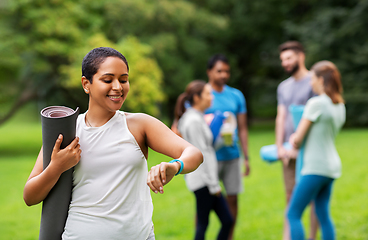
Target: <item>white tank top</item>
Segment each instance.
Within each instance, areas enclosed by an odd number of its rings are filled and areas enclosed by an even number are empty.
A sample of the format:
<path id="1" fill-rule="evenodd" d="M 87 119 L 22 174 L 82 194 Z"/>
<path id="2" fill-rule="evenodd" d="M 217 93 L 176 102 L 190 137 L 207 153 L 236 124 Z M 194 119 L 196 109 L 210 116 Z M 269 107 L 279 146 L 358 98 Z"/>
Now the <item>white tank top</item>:
<path id="1" fill-rule="evenodd" d="M 103 239 L 146 240 L 152 228 L 152 218 L 153 206 L 149 188 L 146 183 L 148 171 L 146 159 L 135 139 L 128 129 L 124 112 L 118 111 L 107 123 L 100 127 L 87 127 L 85 123 L 85 114 L 81 114 L 77 120 L 77 134 L 82 151 L 80 162 L 76 165 L 74 173 L 72 199 L 70 206 L 69 213 L 62 239 L 66 240 L 73 239 L 84 240 Z"/>

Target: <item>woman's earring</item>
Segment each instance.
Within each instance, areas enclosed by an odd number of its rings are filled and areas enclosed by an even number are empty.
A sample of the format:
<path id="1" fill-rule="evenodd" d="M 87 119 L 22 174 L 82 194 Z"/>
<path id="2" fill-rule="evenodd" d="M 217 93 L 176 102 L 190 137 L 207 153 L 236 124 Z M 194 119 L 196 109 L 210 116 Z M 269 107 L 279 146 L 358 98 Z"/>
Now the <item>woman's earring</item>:
<path id="1" fill-rule="evenodd" d="M 89 93 L 89 90 L 86 88 L 84 89 L 87 94 Z"/>

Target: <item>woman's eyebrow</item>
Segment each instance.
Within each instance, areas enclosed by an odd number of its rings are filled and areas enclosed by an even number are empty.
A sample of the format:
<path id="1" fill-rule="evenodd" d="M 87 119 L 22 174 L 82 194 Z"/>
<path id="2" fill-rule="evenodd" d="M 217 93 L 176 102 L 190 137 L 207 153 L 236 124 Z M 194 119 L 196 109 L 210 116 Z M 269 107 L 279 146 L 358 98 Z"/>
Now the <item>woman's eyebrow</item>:
<path id="1" fill-rule="evenodd" d="M 100 75 L 102 76 L 114 76 L 114 74 L 110 73 L 106 73 L 104 74 Z"/>
<path id="2" fill-rule="evenodd" d="M 110 73 L 106 73 L 104 74 L 100 75 L 102 76 L 116 76 L 114 74 Z M 128 76 L 128 75 L 126 72 L 125 74 L 121 74 L 120 76 Z"/>

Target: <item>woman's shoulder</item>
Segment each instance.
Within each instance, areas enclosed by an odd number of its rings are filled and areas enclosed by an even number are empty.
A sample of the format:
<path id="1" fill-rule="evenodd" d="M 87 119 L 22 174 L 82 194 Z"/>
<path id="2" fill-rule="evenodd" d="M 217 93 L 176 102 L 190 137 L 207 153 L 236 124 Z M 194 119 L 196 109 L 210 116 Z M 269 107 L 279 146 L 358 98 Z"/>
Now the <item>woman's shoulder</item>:
<path id="1" fill-rule="evenodd" d="M 306 106 L 319 106 L 323 105 L 326 101 L 326 98 L 322 95 L 318 95 L 313 97 L 312 97 L 307 101 Z"/>
<path id="2" fill-rule="evenodd" d="M 157 119 L 152 116 L 149 115 L 144 113 L 136 113 L 124 112 L 120 111 L 119 113 L 125 115 L 127 122 L 135 123 L 139 124 L 143 124 L 154 121 L 158 121 Z"/>
<path id="3" fill-rule="evenodd" d="M 77 122 L 79 122 L 84 119 L 85 113 L 80 113 L 82 114 L 79 114 L 77 118 Z"/>
<path id="4" fill-rule="evenodd" d="M 303 116 L 312 121 L 316 121 L 319 116 L 324 112 L 323 109 L 324 109 L 326 104 L 325 103 L 324 99 L 319 96 L 314 96 L 307 101 L 304 111 Z"/>
<path id="5" fill-rule="evenodd" d="M 190 108 L 183 114 L 184 115 L 180 118 L 182 119 L 186 119 L 184 120 L 188 122 L 194 122 L 192 121 L 198 122 L 199 120 L 199 122 L 203 121 L 204 117 L 204 115 L 203 115 L 197 111 Z"/>
<path id="6" fill-rule="evenodd" d="M 178 125 L 180 131 L 180 129 L 184 130 L 184 129 L 193 127 L 195 125 L 199 126 L 206 123 L 205 122 L 203 116 L 196 112 L 192 111 L 186 111 L 183 115 L 179 120 Z"/>
<path id="7" fill-rule="evenodd" d="M 77 128 L 78 128 L 84 125 L 84 121 L 86 112 L 85 113 L 79 114 L 77 118 L 76 123 Z"/>
<path id="8" fill-rule="evenodd" d="M 163 124 L 160 120 L 150 115 L 143 113 L 134 113 L 124 112 L 120 112 L 120 113 L 125 115 L 127 122 L 128 125 L 133 125 L 141 128 L 147 126 L 153 126 L 159 124 Z"/>
<path id="9" fill-rule="evenodd" d="M 142 113 L 134 113 L 119 111 L 119 113 L 125 115 L 126 117 L 126 118 L 138 120 L 146 118 L 148 115 L 149 117 L 149 115 Z"/>

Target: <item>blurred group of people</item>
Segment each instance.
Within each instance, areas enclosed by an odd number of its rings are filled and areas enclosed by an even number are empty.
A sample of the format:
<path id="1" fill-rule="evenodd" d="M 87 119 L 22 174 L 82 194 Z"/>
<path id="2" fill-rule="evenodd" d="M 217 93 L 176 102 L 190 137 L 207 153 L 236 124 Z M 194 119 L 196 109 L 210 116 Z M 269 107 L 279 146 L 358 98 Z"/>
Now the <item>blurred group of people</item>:
<path id="1" fill-rule="evenodd" d="M 311 204 L 311 219 L 309 239 L 316 239 L 318 225 L 321 229 L 323 239 L 335 239 L 335 233 L 329 211 L 329 205 L 333 181 L 341 175 L 341 162 L 334 144 L 334 140 L 345 121 L 345 111 L 340 74 L 337 68 L 332 62 L 322 61 L 315 63 L 309 71 L 305 65 L 305 52 L 301 43 L 294 41 L 288 41 L 279 46 L 281 65 L 290 77 L 280 83 L 277 89 L 277 111 L 275 131 L 278 158 L 283 162 L 282 166 L 287 204 L 283 234 L 283 239 L 301 240 L 305 239 L 301 219 L 302 214 L 307 205 Z M 204 162 L 197 170 L 185 175 L 186 184 L 196 197 L 196 230 L 195 239 L 204 239 L 209 220 L 210 211 L 214 210 L 222 223 L 217 239 L 232 239 L 238 211 L 238 196 L 243 190 L 242 177 L 250 174 L 248 151 L 247 108 L 244 96 L 240 91 L 227 85 L 230 78 L 230 65 L 228 59 L 223 54 L 216 54 L 208 60 L 207 69 L 208 83 L 198 79 L 187 84 L 185 92 L 178 97 L 175 109 L 172 130 L 199 149 L 202 153 Z M 297 127 L 293 125 L 292 117 L 288 108 L 292 105 L 305 105 L 302 119 Z M 300 178 L 296 179 L 296 161 L 299 149 L 304 142 L 304 159 Z M 288 150 L 283 146 L 288 141 L 292 147 Z M 222 182 L 226 195 L 222 194 L 220 182 Z"/>

